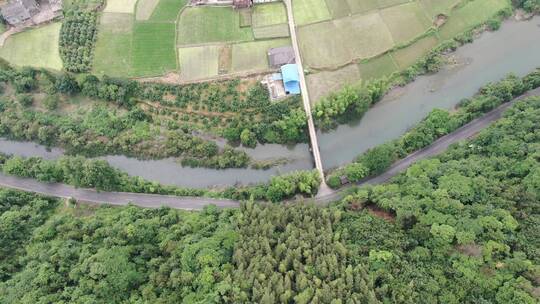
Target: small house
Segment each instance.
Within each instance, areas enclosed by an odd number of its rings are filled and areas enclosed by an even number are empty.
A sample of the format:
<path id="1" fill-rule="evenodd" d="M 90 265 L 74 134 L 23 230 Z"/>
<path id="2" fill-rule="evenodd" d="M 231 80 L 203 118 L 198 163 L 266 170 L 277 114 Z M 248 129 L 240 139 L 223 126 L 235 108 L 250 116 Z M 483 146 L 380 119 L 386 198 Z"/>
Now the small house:
<path id="1" fill-rule="evenodd" d="M 17 25 L 25 22 L 31 19 L 35 15 L 39 13 L 39 7 L 38 3 L 34 0 L 14 0 L 0 7 L 0 10 L 3 17 L 9 24 L 13 25 Z"/>
<path id="2" fill-rule="evenodd" d="M 283 47 L 271 48 L 268 52 L 268 58 L 270 66 L 275 69 L 279 68 L 284 65 L 289 64 L 295 64 L 295 56 L 293 48 L 290 46 L 285 46 Z"/>
<path id="3" fill-rule="evenodd" d="M 283 82 L 285 88 L 286 94 L 291 94 L 293 95 L 300 94 L 300 83 L 298 70 L 298 66 L 295 64 L 286 64 L 281 67 L 281 71 Z"/>

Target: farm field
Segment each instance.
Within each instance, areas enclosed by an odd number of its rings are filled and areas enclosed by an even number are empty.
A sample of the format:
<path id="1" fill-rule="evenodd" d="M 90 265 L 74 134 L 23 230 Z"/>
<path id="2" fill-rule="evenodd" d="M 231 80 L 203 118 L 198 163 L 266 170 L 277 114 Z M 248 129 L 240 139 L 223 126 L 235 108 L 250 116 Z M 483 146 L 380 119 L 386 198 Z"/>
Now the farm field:
<path id="1" fill-rule="evenodd" d="M 258 41 L 235 44 L 232 47 L 232 72 L 238 72 L 254 70 L 264 70 L 269 69 L 267 54 L 268 49 L 271 48 L 291 45 L 290 39 L 273 39 L 275 40 Z"/>
<path id="2" fill-rule="evenodd" d="M 219 71 L 219 53 L 222 46 L 216 45 L 209 45 L 205 46 L 199 46 L 182 48 L 178 49 L 178 53 L 182 79 L 187 80 L 194 80 L 207 78 L 217 76 Z"/>
<path id="3" fill-rule="evenodd" d="M 155 9 L 156 8 L 160 1 L 158 0 L 139 0 L 138 2 L 137 0 L 136 11 L 136 20 L 139 21 L 145 21 L 149 19 L 152 15 Z"/>
<path id="4" fill-rule="evenodd" d="M 252 27 L 262 27 L 271 25 L 282 24 L 287 24 L 287 19 L 286 10 L 284 4 L 281 2 L 276 2 L 272 3 L 260 4 L 253 7 L 252 11 Z"/>
<path id="5" fill-rule="evenodd" d="M 7 39 L 3 47 L 0 48 L 0 57 L 15 65 L 22 66 L 30 66 L 38 68 L 47 68 L 57 70 L 62 70 L 62 61 L 59 52 L 59 36 L 61 23 L 52 23 L 52 24 L 13 35 Z"/>
<path id="6" fill-rule="evenodd" d="M 162 23 L 143 22 L 135 24 L 133 33 L 132 50 L 132 67 L 134 75 L 147 76 L 158 76 L 176 70 L 176 53 L 174 44 L 175 34 L 175 26 L 171 23 Z"/>
<path id="7" fill-rule="evenodd" d="M 104 12 L 109 13 L 134 13 L 137 0 L 108 0 Z"/>
<path id="8" fill-rule="evenodd" d="M 336 91 L 342 88 L 346 85 L 350 85 L 356 83 L 361 76 L 362 75 L 358 66 L 356 65 L 349 65 L 343 68 L 333 71 L 324 71 L 319 73 L 306 75 L 306 80 L 311 100 L 318 100 L 332 92 Z"/>
<path id="9" fill-rule="evenodd" d="M 93 72 L 97 74 L 104 74 L 119 77 L 128 77 L 132 75 L 131 63 L 132 45 L 132 34 L 134 21 L 132 14 L 116 13 L 103 13 L 100 20 L 96 44 L 94 54 Z"/>
<path id="10" fill-rule="evenodd" d="M 310 10 L 329 10 L 332 19 L 326 20 L 319 19 L 315 22 L 299 26 L 298 31 L 299 44 L 305 67 L 311 72 L 309 76 L 311 85 L 309 89 L 312 96 L 319 97 L 322 91 L 320 87 L 326 82 L 329 88 L 335 88 L 330 71 L 335 73 L 336 77 L 346 75 L 345 79 L 349 82 L 353 75 L 357 75 L 357 80 L 383 77 L 396 71 L 405 69 L 413 64 L 441 41 L 452 38 L 456 35 L 490 18 L 503 9 L 510 6 L 509 0 L 478 0 L 467 2 L 456 0 L 368 0 L 364 1 L 342 0 L 327 0 L 323 5 L 314 0 L 305 0 L 312 1 Z M 437 29 L 434 22 L 439 14 L 446 14 L 448 18 L 446 24 Z M 295 18 L 303 19 L 306 13 L 294 11 Z M 358 67 L 358 74 L 355 68 L 348 68 L 353 65 Z"/>
<path id="11" fill-rule="evenodd" d="M 237 42 L 250 41 L 254 39 L 251 28 L 247 27 L 240 27 L 240 18 L 238 12 L 229 7 L 189 7 L 184 10 L 179 19 L 177 31 L 178 31 L 178 46 L 196 44 L 223 42 Z"/>
<path id="12" fill-rule="evenodd" d="M 291 2 L 294 15 L 295 22 L 297 26 L 299 26 L 322 21 L 329 20 L 332 18 L 331 14 L 329 10 L 326 5 L 325 0 L 295 0 Z"/>

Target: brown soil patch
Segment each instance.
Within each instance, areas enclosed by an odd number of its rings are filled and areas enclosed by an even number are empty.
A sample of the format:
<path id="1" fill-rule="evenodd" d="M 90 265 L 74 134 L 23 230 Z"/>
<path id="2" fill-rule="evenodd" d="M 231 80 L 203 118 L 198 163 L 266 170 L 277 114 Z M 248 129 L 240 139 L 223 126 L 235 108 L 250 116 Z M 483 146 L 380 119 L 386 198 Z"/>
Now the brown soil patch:
<path id="1" fill-rule="evenodd" d="M 437 15 L 433 23 L 435 27 L 439 28 L 440 27 L 445 24 L 448 18 L 447 16 L 443 14 L 438 14 L 440 15 Z"/>
<path id="2" fill-rule="evenodd" d="M 370 214 L 374 216 L 378 217 L 390 222 L 394 222 L 395 220 L 395 214 L 392 213 L 384 210 L 373 204 L 370 204 L 366 206 L 365 207 Z"/>
<path id="3" fill-rule="evenodd" d="M 221 74 L 226 74 L 231 70 L 232 60 L 232 47 L 229 45 L 223 45 L 219 51 L 218 68 L 218 74 L 223 75 Z"/>
<path id="4" fill-rule="evenodd" d="M 482 252 L 482 247 L 478 245 L 474 244 L 469 244 L 467 245 L 460 245 L 456 247 L 456 248 L 459 252 L 468 256 L 472 256 L 477 257 L 481 256 Z"/>

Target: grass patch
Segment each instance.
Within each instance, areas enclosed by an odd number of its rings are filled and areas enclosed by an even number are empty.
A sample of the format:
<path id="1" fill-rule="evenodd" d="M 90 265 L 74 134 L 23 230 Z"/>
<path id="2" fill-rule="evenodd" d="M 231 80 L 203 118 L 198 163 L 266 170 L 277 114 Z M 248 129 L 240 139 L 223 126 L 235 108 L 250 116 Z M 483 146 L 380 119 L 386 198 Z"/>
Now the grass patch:
<path id="1" fill-rule="evenodd" d="M 426 12 L 429 16 L 433 18 L 440 14 L 449 15 L 453 7 L 457 5 L 462 1 L 458 0 L 420 0 L 420 3 L 424 8 Z"/>
<path id="2" fill-rule="evenodd" d="M 486 21 L 495 15 L 501 10 L 510 6 L 510 2 L 507 0 L 476 0 L 469 2 L 463 6 L 453 10 L 448 21 L 440 28 L 440 35 L 443 40 L 451 39 L 457 35 Z"/>
<path id="3" fill-rule="evenodd" d="M 272 39 L 274 40 L 258 41 L 234 44 L 232 48 L 232 72 L 255 71 L 269 69 L 269 65 L 267 57 L 267 51 L 271 48 L 291 45 L 290 39 Z"/>
<path id="4" fill-rule="evenodd" d="M 252 26 L 252 13 L 251 8 L 244 8 L 238 10 L 240 18 L 240 27 L 248 27 Z"/>
<path id="5" fill-rule="evenodd" d="M 133 17 L 131 14 L 105 13 L 101 16 L 94 54 L 93 72 L 97 74 L 104 74 L 119 77 L 126 77 L 131 76 L 132 31 L 133 29 Z"/>
<path id="6" fill-rule="evenodd" d="M 271 25 L 282 24 L 287 24 L 287 17 L 285 7 L 282 2 L 276 2 L 272 3 L 260 4 L 254 6 L 252 16 L 252 27 L 263 27 Z"/>
<path id="7" fill-rule="evenodd" d="M 357 14 L 367 12 L 371 10 L 377 9 L 379 6 L 377 0 L 347 0 L 349 6 L 353 14 Z"/>
<path id="8" fill-rule="evenodd" d="M 289 32 L 289 28 L 288 24 L 279 24 L 275 25 L 270 26 L 253 28 L 253 34 L 256 40 L 257 39 L 261 39 L 280 38 L 289 37 L 290 33 Z"/>
<path id="9" fill-rule="evenodd" d="M 193 80 L 202 79 L 218 75 L 220 50 L 221 46 L 217 45 L 208 45 L 206 46 L 190 47 L 178 49 L 179 60 L 182 79 L 189 80 Z"/>
<path id="10" fill-rule="evenodd" d="M 305 64 L 310 67 L 315 68 L 338 67 L 350 63 L 354 60 L 373 57 L 393 47 L 393 42 L 392 37 L 387 27 L 380 16 L 376 11 L 365 15 L 356 15 L 327 22 L 319 23 L 299 28 L 300 48 L 304 57 Z"/>
<path id="11" fill-rule="evenodd" d="M 394 6 L 405 3 L 410 2 L 410 0 L 377 0 L 378 6 L 378 8 L 385 8 Z"/>
<path id="12" fill-rule="evenodd" d="M 351 9 L 347 0 L 326 0 L 326 4 L 331 14 L 334 19 L 343 17 L 347 16 L 351 13 Z M 355 1 L 358 2 L 363 2 L 361 1 Z"/>
<path id="13" fill-rule="evenodd" d="M 335 71 L 325 71 L 307 75 L 306 80 L 311 101 L 314 106 L 322 97 L 326 96 L 332 92 L 338 91 L 348 84 L 353 84 L 359 81 L 361 76 L 359 68 L 356 64 L 351 64 Z"/>
<path id="14" fill-rule="evenodd" d="M 398 68 L 390 55 L 387 54 L 370 60 L 369 61 L 360 63 L 358 66 L 363 79 L 368 80 L 380 78 L 389 75 L 398 70 Z"/>
<path id="15" fill-rule="evenodd" d="M 423 9 L 417 2 L 414 2 L 396 6 L 380 10 L 380 13 L 385 23 L 388 27 L 396 44 L 399 44 L 407 42 L 424 33 L 428 30 L 432 22 L 427 18 Z"/>
<path id="16" fill-rule="evenodd" d="M 111 13 L 131 13 L 131 14 L 135 12 L 135 7 L 137 0 L 107 0 L 107 4 L 104 10 L 104 12 Z"/>
<path id="17" fill-rule="evenodd" d="M 431 35 L 420 39 L 411 45 L 407 47 L 397 50 L 391 54 L 400 69 L 404 69 L 412 65 L 421 57 L 427 54 L 431 49 L 437 45 L 439 41 L 435 35 Z"/>
<path id="18" fill-rule="evenodd" d="M 136 20 L 140 20 L 144 21 L 149 19 L 152 15 L 154 10 L 157 6 L 160 1 L 158 0 L 138 0 L 136 7 Z"/>
<path id="19" fill-rule="evenodd" d="M 187 4 L 187 0 L 159 0 L 158 6 L 154 9 L 149 21 L 158 22 L 175 22 L 181 9 Z"/>
<path id="20" fill-rule="evenodd" d="M 240 42 L 253 40 L 253 34 L 250 28 L 240 28 L 240 18 L 238 12 L 229 7 L 189 7 L 184 10 L 180 17 L 178 24 L 178 44 L 183 45 L 209 43 L 222 42 Z"/>
<path id="21" fill-rule="evenodd" d="M 133 34 L 132 68 L 134 76 L 151 76 L 160 75 L 170 71 L 176 70 L 176 57 L 174 41 L 175 37 L 175 26 L 171 23 L 154 23 L 140 22 L 135 24 Z"/>
<path id="22" fill-rule="evenodd" d="M 13 35 L 7 39 L 3 47 L 0 48 L 0 57 L 15 65 L 22 66 L 29 66 L 41 68 L 48 68 L 58 70 L 62 70 L 62 61 L 59 52 L 59 36 L 61 23 L 53 23 L 48 25 Z"/>
<path id="23" fill-rule="evenodd" d="M 330 20 L 332 17 L 328 8 L 327 8 L 325 0 L 294 0 L 292 4 L 293 12 L 296 26 L 298 26 L 328 20 Z"/>

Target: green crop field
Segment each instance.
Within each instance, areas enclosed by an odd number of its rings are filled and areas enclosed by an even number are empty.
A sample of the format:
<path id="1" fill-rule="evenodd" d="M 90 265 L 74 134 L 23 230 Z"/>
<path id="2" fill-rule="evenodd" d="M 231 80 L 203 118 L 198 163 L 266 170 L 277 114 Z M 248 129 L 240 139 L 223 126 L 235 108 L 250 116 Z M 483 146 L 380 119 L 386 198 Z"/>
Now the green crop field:
<path id="1" fill-rule="evenodd" d="M 409 0 L 377 0 L 378 6 L 378 8 L 384 8 L 406 3 L 411 1 Z"/>
<path id="2" fill-rule="evenodd" d="M 48 25 L 13 35 L 7 39 L 3 47 L 0 48 L 0 57 L 15 65 L 22 66 L 29 66 L 41 68 L 48 68 L 58 70 L 62 70 L 62 61 L 59 54 L 59 35 L 61 23 L 53 23 Z"/>
<path id="3" fill-rule="evenodd" d="M 138 21 L 140 20 L 145 21 L 149 19 L 152 15 L 154 10 L 157 6 L 160 1 L 158 0 L 139 0 L 137 1 L 136 10 L 136 20 Z"/>
<path id="4" fill-rule="evenodd" d="M 443 14 L 448 15 L 450 14 L 452 8 L 457 5 L 462 1 L 459 0 L 420 0 L 421 5 L 423 6 L 426 11 L 427 15 L 433 18 L 439 14 Z"/>
<path id="5" fill-rule="evenodd" d="M 93 72 L 97 74 L 104 74 L 112 76 L 124 77 L 131 76 L 131 57 L 133 21 L 133 14 L 109 13 L 104 13 L 101 17 L 98 32 L 94 55 Z"/>
<path id="6" fill-rule="evenodd" d="M 302 27 L 299 30 L 298 34 L 300 42 L 300 47 L 306 66 L 315 68 L 336 67 L 350 63 L 355 59 L 361 59 L 375 56 L 393 47 L 393 41 L 390 32 L 380 16 L 376 11 L 365 15 L 353 15 L 352 17 L 342 18 L 332 21 L 324 22 Z"/>
<path id="7" fill-rule="evenodd" d="M 289 32 L 289 28 L 288 24 L 278 24 L 276 25 L 269 25 L 271 26 L 253 28 L 253 34 L 255 39 L 263 39 L 278 38 L 289 37 L 290 33 Z"/>
<path id="8" fill-rule="evenodd" d="M 359 69 L 363 79 L 365 80 L 376 79 L 385 76 L 387 76 L 398 70 L 398 69 L 391 56 L 387 54 L 382 56 L 381 56 L 359 64 Z"/>
<path id="9" fill-rule="evenodd" d="M 282 2 L 276 2 L 272 3 L 260 4 L 254 6 L 252 16 L 252 27 L 263 27 L 271 25 L 282 24 L 287 24 L 287 17 L 285 7 Z"/>
<path id="10" fill-rule="evenodd" d="M 327 8 L 325 0 L 293 0 L 292 5 L 295 23 L 298 27 L 299 26 L 322 21 L 329 20 L 332 18 L 331 14 L 328 8 Z"/>
<path id="11" fill-rule="evenodd" d="M 184 10 L 181 15 L 178 24 L 178 46 L 196 44 L 222 42 L 235 42 L 250 41 L 254 39 L 251 28 L 240 28 L 240 18 L 238 12 L 229 7 L 189 7 Z"/>
<path id="12" fill-rule="evenodd" d="M 249 42 L 234 44 L 232 47 L 232 72 L 253 71 L 264 70 L 269 68 L 269 65 L 267 57 L 267 51 L 271 48 L 291 45 L 290 39 L 275 39 L 271 40 Z"/>
<path id="13" fill-rule="evenodd" d="M 393 37 L 394 43 L 399 44 L 407 42 L 427 31 L 432 23 L 426 16 L 422 7 L 416 2 L 412 2 L 410 3 L 404 4 L 383 9 L 380 12 L 385 24 L 387 25 Z"/>
<path id="14" fill-rule="evenodd" d="M 332 92 L 336 91 L 349 84 L 354 84 L 360 79 L 361 75 L 358 66 L 355 64 L 351 64 L 335 71 L 325 71 L 307 75 L 306 80 L 312 104 L 316 103 L 323 97 Z"/>
<path id="15" fill-rule="evenodd" d="M 153 10 L 153 14 L 151 16 L 149 20 L 155 22 L 176 22 L 178 15 L 180 11 L 186 4 L 187 0 L 159 0 L 157 7 Z"/>
<path id="16" fill-rule="evenodd" d="M 187 80 L 193 80 L 202 79 L 218 75 L 219 70 L 219 54 L 221 46 L 217 45 L 206 45 L 208 46 L 187 47 L 178 49 L 178 53 L 180 66 L 180 74 L 182 79 Z"/>
<path id="17" fill-rule="evenodd" d="M 439 41 L 435 35 L 430 35 L 419 40 L 407 47 L 397 50 L 391 54 L 400 69 L 404 69 L 410 66 L 416 62 L 420 58 L 427 54 L 431 49 L 437 45 Z"/>
<path id="18" fill-rule="evenodd" d="M 104 12 L 111 13 L 134 13 L 137 0 L 108 0 Z"/>
<path id="19" fill-rule="evenodd" d="M 176 56 L 174 40 L 175 38 L 175 26 L 171 23 L 160 23 L 140 22 L 135 24 L 133 33 L 132 64 L 133 74 L 137 76 L 154 76 L 161 75 L 170 71 L 176 70 Z"/>
<path id="20" fill-rule="evenodd" d="M 440 28 L 440 37 L 445 40 L 452 38 L 466 30 L 486 21 L 502 9 L 510 7 L 510 2 L 507 0 L 477 0 L 466 3 L 467 4 L 452 11 L 449 20 Z"/>

